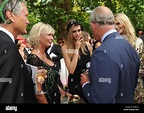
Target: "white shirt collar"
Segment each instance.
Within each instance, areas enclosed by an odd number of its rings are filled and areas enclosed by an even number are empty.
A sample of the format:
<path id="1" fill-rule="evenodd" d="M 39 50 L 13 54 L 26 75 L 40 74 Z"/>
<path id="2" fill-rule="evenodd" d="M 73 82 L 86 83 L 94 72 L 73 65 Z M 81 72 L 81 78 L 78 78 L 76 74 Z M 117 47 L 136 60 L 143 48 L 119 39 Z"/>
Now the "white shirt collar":
<path id="1" fill-rule="evenodd" d="M 4 32 L 9 35 L 14 43 L 15 43 L 15 40 L 13 35 L 11 35 L 13 34 L 9 32 L 9 31 L 2 27 L 0 27 L 0 30 Z"/>
<path id="2" fill-rule="evenodd" d="M 50 47 L 48 48 L 47 53 L 50 54 L 51 49 L 54 43 L 52 42 Z"/>
<path id="3" fill-rule="evenodd" d="M 105 38 L 105 37 L 114 32 L 118 32 L 114 29 L 110 30 L 103 35 L 101 41 L 102 43 L 103 41 Z"/>

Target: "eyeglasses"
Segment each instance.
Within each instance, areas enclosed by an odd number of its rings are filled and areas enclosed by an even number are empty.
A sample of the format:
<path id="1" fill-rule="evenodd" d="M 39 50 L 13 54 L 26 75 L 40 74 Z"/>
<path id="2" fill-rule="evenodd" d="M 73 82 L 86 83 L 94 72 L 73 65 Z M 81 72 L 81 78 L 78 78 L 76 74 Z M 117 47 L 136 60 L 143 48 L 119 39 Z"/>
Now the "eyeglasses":
<path id="1" fill-rule="evenodd" d="M 17 4 L 19 0 L 18 0 L 14 3 L 16 4 L 14 5 L 12 9 L 11 7 L 11 11 L 12 13 Z"/>
<path id="2" fill-rule="evenodd" d="M 6 5 L 9 1 L 10 0 L 6 0 L 1 4 L 0 9 L 0 13 L 1 21 L 7 22 L 6 21 L 6 20 L 4 16 L 6 12 L 6 10 L 4 11 L 5 4 Z M 15 2 L 15 6 L 14 4 L 13 8 L 11 8 L 11 12 L 13 12 L 13 11 L 16 6 L 16 3 L 17 4 L 19 0 L 18 0 Z"/>

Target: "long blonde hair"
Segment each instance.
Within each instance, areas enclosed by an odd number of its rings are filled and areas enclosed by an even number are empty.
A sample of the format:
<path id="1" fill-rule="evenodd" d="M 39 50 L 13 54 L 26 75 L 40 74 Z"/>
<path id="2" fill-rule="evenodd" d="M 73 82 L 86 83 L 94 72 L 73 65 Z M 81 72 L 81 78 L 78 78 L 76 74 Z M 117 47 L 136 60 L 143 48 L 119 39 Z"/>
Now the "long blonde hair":
<path id="1" fill-rule="evenodd" d="M 128 42 L 131 43 L 132 46 L 134 46 L 134 44 L 137 39 L 137 38 L 134 28 L 129 19 L 124 13 L 117 13 L 116 15 L 115 13 L 115 18 L 119 23 L 125 27 L 124 32 L 120 35 L 126 35 L 127 37 Z"/>

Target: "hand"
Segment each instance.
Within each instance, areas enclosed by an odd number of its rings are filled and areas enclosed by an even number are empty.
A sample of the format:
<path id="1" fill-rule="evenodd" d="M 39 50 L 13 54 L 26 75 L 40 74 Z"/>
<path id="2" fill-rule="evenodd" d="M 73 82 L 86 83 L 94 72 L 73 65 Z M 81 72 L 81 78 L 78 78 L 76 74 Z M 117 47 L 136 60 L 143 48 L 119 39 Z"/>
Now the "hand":
<path id="1" fill-rule="evenodd" d="M 82 39 L 83 41 L 82 37 L 78 37 L 80 38 L 75 42 L 75 49 L 79 49 L 82 43 Z"/>
<path id="2" fill-rule="evenodd" d="M 88 76 L 89 70 L 88 69 L 84 69 L 83 68 L 82 73 Z"/>
<path id="3" fill-rule="evenodd" d="M 45 69 L 39 68 L 38 68 L 37 72 L 36 76 L 37 74 L 36 78 L 37 86 L 37 94 L 45 94 L 46 92 L 47 91 L 43 91 L 42 86 L 43 82 L 44 84 L 45 79 L 47 76 L 47 71 Z"/>
<path id="4" fill-rule="evenodd" d="M 81 78 L 80 76 L 81 81 L 80 82 L 82 86 L 85 82 L 90 82 L 88 76 L 86 74 L 82 73 L 81 74 Z"/>
<path id="5" fill-rule="evenodd" d="M 68 97 L 68 100 L 70 100 L 72 96 L 73 95 L 68 92 L 66 92 L 66 96 Z"/>
<path id="6" fill-rule="evenodd" d="M 60 89 L 61 97 L 60 96 L 61 100 L 61 103 L 63 101 L 63 97 L 68 99 L 67 100 L 67 101 L 71 101 L 70 100 L 72 96 L 72 94 L 68 93 L 70 92 L 65 91 L 62 89 Z"/>
<path id="7" fill-rule="evenodd" d="M 39 82 L 43 83 L 45 79 L 43 78 L 47 78 L 47 70 L 43 69 L 38 69 L 37 71 L 37 75 L 36 79 L 37 77 L 37 82 L 41 81 Z"/>
<path id="8" fill-rule="evenodd" d="M 43 104 L 48 104 L 48 102 L 44 94 L 37 94 L 35 95 L 38 101 L 38 103 Z"/>

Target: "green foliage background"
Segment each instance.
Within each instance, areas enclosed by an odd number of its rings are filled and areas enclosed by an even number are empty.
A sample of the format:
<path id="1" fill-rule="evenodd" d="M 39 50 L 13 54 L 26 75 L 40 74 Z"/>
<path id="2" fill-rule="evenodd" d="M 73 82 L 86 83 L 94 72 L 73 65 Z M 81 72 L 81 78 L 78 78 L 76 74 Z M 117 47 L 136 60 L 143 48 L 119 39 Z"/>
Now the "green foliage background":
<path id="1" fill-rule="evenodd" d="M 72 18 L 79 20 L 82 24 L 84 28 L 84 30 L 90 32 L 91 36 L 92 35 L 89 23 L 89 19 L 90 11 L 94 9 L 96 7 L 102 5 L 108 6 L 113 12 L 114 14 L 120 12 L 124 12 L 130 19 L 136 31 L 136 33 L 139 29 L 143 29 L 144 31 L 144 0 L 27 0 L 29 12 L 29 20 L 31 24 L 28 27 L 28 32 L 34 24 L 40 21 L 50 24 L 55 30 L 56 31 L 56 35 L 55 38 L 57 39 L 63 37 L 65 38 L 66 36 L 66 29 L 65 31 L 67 21 Z"/>

